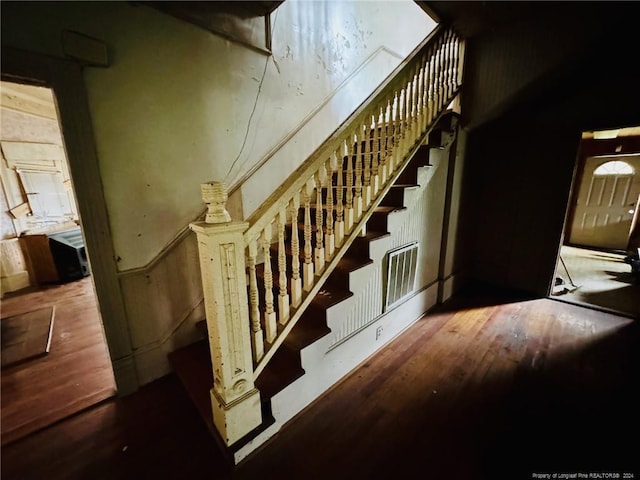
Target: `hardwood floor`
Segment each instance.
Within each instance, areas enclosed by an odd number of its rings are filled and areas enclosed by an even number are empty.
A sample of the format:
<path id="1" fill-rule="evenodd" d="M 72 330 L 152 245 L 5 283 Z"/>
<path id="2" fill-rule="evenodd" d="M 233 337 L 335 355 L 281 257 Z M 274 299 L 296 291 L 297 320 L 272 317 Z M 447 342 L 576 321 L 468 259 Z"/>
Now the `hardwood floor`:
<path id="1" fill-rule="evenodd" d="M 6 444 L 108 398 L 115 394 L 115 386 L 111 364 L 103 335 L 101 323 L 90 276 L 73 282 L 8 294 L 1 302 L 2 318 L 39 308 L 54 305 L 56 309 L 50 352 L 45 356 L 2 369 L 1 382 L 1 433 L 2 445 Z"/>
<path id="2" fill-rule="evenodd" d="M 231 472 L 176 378 L 169 376 L 147 386 L 129 397 L 114 399 L 2 448 L 2 479 L 125 479 L 129 478 L 252 479 L 406 479 L 532 479 L 534 473 L 632 473 L 639 479 L 637 443 L 640 404 L 637 386 L 640 356 L 638 323 L 633 320 L 548 299 L 526 300 L 473 294 L 455 300 L 424 317 L 292 421 L 273 440 Z"/>

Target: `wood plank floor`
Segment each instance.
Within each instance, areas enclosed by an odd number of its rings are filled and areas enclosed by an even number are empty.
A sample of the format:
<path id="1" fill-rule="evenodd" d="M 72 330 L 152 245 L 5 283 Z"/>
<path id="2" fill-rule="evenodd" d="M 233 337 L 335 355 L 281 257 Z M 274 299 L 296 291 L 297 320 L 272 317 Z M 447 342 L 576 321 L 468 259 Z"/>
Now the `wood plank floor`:
<path id="1" fill-rule="evenodd" d="M 98 309 L 90 276 L 77 281 L 9 294 L 2 299 L 1 310 L 3 318 L 40 308 L 55 305 L 55 317 L 50 352 L 45 356 L 2 369 L 1 382 L 1 437 L 3 445 L 46 426 L 115 395 L 115 386 L 112 369 L 102 330 Z"/>
<path id="2" fill-rule="evenodd" d="M 638 391 L 640 339 L 637 321 L 548 299 L 518 300 L 512 298 L 471 295 L 459 298 L 424 317 L 292 421 L 273 440 L 232 471 L 226 465 L 196 411 L 172 375 L 155 382 L 128 397 L 111 400 L 2 449 L 2 479 L 126 479 L 130 478 L 289 479 L 531 479 L 534 473 L 573 473 L 628 472 L 639 478 L 637 440 L 640 412 Z"/>

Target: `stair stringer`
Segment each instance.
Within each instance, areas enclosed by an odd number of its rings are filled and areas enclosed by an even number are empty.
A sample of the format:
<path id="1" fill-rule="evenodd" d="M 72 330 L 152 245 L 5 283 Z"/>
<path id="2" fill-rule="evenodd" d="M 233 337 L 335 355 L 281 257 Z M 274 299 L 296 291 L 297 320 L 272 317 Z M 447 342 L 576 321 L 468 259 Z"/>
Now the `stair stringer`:
<path id="1" fill-rule="evenodd" d="M 239 462 L 280 430 L 284 424 L 290 420 L 360 364 L 414 323 L 436 304 L 438 292 L 438 265 L 448 163 L 450 142 L 442 149 L 432 149 L 429 156 L 431 165 L 418 168 L 418 186 L 405 188 L 404 208 L 391 212 L 387 219 L 389 235 L 371 240 L 369 246 L 372 263 L 349 273 L 349 283 L 353 296 L 326 309 L 327 323 L 331 332 L 300 351 L 302 367 L 305 371 L 303 375 L 271 398 L 271 408 L 275 423 L 234 453 L 235 463 Z M 425 247 L 421 249 L 420 262 L 429 260 L 431 269 L 418 268 L 416 283 L 418 287 L 411 298 L 392 310 L 383 313 L 382 301 L 376 302 L 366 313 L 373 316 L 354 333 L 336 343 L 334 334 L 342 329 L 348 316 L 358 309 L 364 298 L 383 299 L 383 263 L 387 252 L 411 239 L 417 230 L 422 232 L 421 238 L 413 238 L 421 243 L 427 242 L 426 237 L 437 239 L 437 247 L 427 254 Z M 425 232 L 426 229 L 415 228 L 416 217 L 424 219 L 427 215 L 438 222 L 433 232 Z M 382 328 L 381 334 L 377 335 L 378 327 Z"/>

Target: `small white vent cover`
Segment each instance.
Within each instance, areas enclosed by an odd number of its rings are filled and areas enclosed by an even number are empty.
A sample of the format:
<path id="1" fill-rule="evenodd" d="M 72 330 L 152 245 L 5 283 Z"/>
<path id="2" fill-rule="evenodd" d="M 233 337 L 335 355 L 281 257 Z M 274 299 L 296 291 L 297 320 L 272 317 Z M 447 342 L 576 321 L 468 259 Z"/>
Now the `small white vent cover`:
<path id="1" fill-rule="evenodd" d="M 418 243 L 412 243 L 399 248 L 388 253 L 386 267 L 387 265 L 385 310 L 389 310 L 401 302 L 414 291 L 418 257 Z"/>

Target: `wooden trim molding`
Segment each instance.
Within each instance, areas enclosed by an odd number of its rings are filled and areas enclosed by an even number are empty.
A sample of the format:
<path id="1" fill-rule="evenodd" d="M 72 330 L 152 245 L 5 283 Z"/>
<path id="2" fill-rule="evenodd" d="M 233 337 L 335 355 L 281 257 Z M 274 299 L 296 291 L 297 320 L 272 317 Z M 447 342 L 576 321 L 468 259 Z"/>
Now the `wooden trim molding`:
<path id="1" fill-rule="evenodd" d="M 80 215 L 101 315 L 119 394 L 131 393 L 139 387 L 132 352 L 126 313 L 118 279 L 116 263 L 101 180 L 83 74 L 82 67 L 73 62 L 10 48 L 2 48 L 2 80 L 46 86 L 52 88 L 56 96 L 58 113 L 79 208 Z"/>

